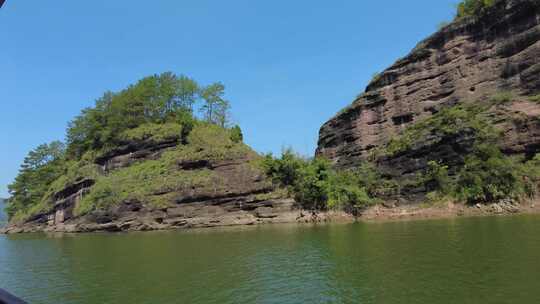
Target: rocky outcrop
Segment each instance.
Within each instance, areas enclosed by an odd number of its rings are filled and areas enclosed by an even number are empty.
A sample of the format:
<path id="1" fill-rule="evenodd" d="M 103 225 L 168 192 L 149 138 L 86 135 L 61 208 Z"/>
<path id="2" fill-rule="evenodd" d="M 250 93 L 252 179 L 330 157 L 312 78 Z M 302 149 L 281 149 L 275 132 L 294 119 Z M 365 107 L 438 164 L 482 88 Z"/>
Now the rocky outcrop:
<path id="1" fill-rule="evenodd" d="M 82 198 L 90 192 L 97 181 L 91 178 L 80 178 L 52 196 L 53 203 L 51 210 L 33 216 L 22 223 L 13 223 L 0 232 L 11 233 L 45 231 L 62 232 L 121 231 L 136 231 L 193 228 L 273 223 L 325 221 L 329 216 L 304 211 L 271 184 L 260 170 L 256 168 L 252 162 L 258 155 L 248 150 L 244 153 L 232 154 L 228 157 L 212 159 L 178 159 L 174 165 L 179 172 L 208 171 L 211 178 L 206 184 L 195 187 L 189 186 L 163 190 L 152 195 L 167 203 L 161 206 L 150 204 L 144 199 L 130 199 L 119 202 L 107 208 L 100 208 L 79 217 L 75 211 L 81 202 Z M 140 162 L 157 159 L 163 152 L 181 144 L 159 143 L 154 144 L 132 143 L 109 152 L 106 156 L 96 158 L 96 163 L 102 167 L 102 174 L 106 175 Z"/>
<path id="2" fill-rule="evenodd" d="M 377 155 L 372 155 L 370 160 L 374 162 L 382 175 L 395 181 L 400 187 L 397 197 L 403 202 L 411 203 L 423 201 L 428 190 L 423 184 L 417 182 L 418 176 L 427 171 L 429 162 L 433 160 L 448 165 L 449 174 L 453 177 L 463 165 L 466 156 L 471 154 L 475 143 L 478 139 L 477 130 L 471 129 L 462 121 L 463 126 L 452 126 L 460 131 L 447 135 L 443 135 L 426 127 L 428 135 L 412 139 L 409 147 L 397 153 Z M 502 105 L 494 105 L 484 113 L 476 115 L 485 116 L 487 121 L 491 122 L 501 135 L 500 142 L 501 150 L 508 155 L 521 155 L 528 159 L 532 158 L 539 151 L 540 137 L 540 107 L 530 101 L 517 99 Z M 384 198 L 391 200 L 396 200 L 396 194 Z"/>
<path id="3" fill-rule="evenodd" d="M 413 51 L 376 77 L 353 103 L 322 126 L 319 137 L 317 153 L 330 159 L 339 167 L 352 167 L 367 159 L 374 150 L 383 146 L 407 127 L 437 112 L 443 107 L 461 103 L 482 101 L 501 91 L 511 91 L 518 96 L 530 96 L 540 93 L 540 41 L 540 2 L 533 0 L 501 0 L 481 15 L 455 21 L 419 44 Z M 538 116 L 540 107 L 537 103 L 527 102 L 525 98 L 518 98 L 513 106 L 493 111 L 504 134 L 503 151 L 508 153 L 535 154 L 540 145 Z M 452 141 L 467 141 L 465 133 L 463 138 L 448 139 L 442 147 L 433 147 L 428 144 L 398 158 L 385 160 L 390 167 L 404 167 L 399 173 L 410 173 L 426 163 L 421 156 L 427 153 L 439 153 L 452 158 L 455 149 L 460 149 Z M 516 119 L 516 112 L 521 118 Z"/>
<path id="4" fill-rule="evenodd" d="M 156 159 L 166 150 L 174 147 L 180 144 L 180 138 L 172 138 L 159 141 L 147 140 L 126 142 L 126 143 L 99 156 L 96 160 L 96 164 L 101 165 L 104 171 L 109 171 L 129 166 L 137 161 L 152 159 Z"/>

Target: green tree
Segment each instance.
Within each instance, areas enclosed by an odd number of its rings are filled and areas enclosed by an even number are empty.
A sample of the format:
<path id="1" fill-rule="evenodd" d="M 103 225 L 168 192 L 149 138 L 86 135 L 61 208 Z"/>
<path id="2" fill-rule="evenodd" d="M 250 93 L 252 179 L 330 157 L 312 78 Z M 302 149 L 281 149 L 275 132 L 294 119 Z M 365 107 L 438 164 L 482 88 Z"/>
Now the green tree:
<path id="1" fill-rule="evenodd" d="M 231 140 L 236 143 L 239 143 L 243 141 L 243 134 L 241 128 L 237 125 L 235 125 L 232 129 L 231 127 L 230 134 Z"/>
<path id="2" fill-rule="evenodd" d="M 225 88 L 223 84 L 219 83 L 215 83 L 208 86 L 201 90 L 201 96 L 204 102 L 201 108 L 204 120 L 210 123 L 216 124 L 225 127 L 228 121 L 230 107 L 230 103 L 223 98 Z"/>
<path id="3" fill-rule="evenodd" d="M 22 164 L 19 173 L 12 184 L 8 185 L 8 189 L 11 196 L 6 207 L 6 210 L 10 219 L 16 212 L 27 210 L 40 201 L 50 184 L 62 174 L 63 170 L 64 144 L 60 142 L 56 141 L 49 144 L 44 144 L 29 152 Z"/>
<path id="4" fill-rule="evenodd" d="M 385 185 L 380 176 L 371 166 L 363 165 L 357 170 L 337 170 L 332 167 L 330 162 L 323 158 L 306 159 L 299 156 L 289 148 L 282 153 L 281 158 L 275 158 L 268 154 L 261 165 L 265 172 L 276 184 L 286 187 L 294 197 L 306 209 L 324 210 L 330 208 L 346 209 L 352 207 L 369 205 L 376 201 L 370 194 L 379 192 Z"/>
<path id="5" fill-rule="evenodd" d="M 293 185 L 295 200 L 301 203 L 304 208 L 319 210 L 323 210 L 328 207 L 327 203 L 330 195 L 328 193 L 330 189 L 328 181 L 332 174 L 330 164 L 327 160 L 320 158 L 316 158 L 298 170 L 298 178 Z"/>
<path id="6" fill-rule="evenodd" d="M 159 123 L 174 122 L 186 125 L 182 132 L 187 132 L 192 129 L 194 122 L 193 109 L 201 95 L 201 90 L 197 82 L 186 76 L 166 72 L 162 74 L 149 76 L 142 79 L 135 84 L 117 93 L 108 92 L 96 101 L 95 107 L 86 109 L 69 124 L 67 133 L 68 153 L 72 158 L 80 158 L 84 152 L 91 150 L 97 150 L 118 145 L 120 141 L 119 135 L 125 130 L 132 129 L 147 123 Z M 212 85 L 204 89 L 205 98 L 212 101 L 211 116 L 213 121 L 220 121 L 222 110 L 230 108 L 228 102 L 222 102 L 221 97 L 224 93 L 224 86 Z"/>
<path id="7" fill-rule="evenodd" d="M 177 84 L 177 90 L 176 94 L 177 98 L 177 102 L 175 105 L 176 108 L 181 108 L 188 109 L 192 114 L 195 104 L 198 100 L 200 95 L 200 89 L 198 84 L 192 79 L 186 76 L 182 75 L 178 77 Z"/>
<path id="8" fill-rule="evenodd" d="M 458 198 L 469 203 L 484 202 L 496 202 L 499 200 L 508 198 L 517 199 L 524 194 L 524 190 L 523 178 L 519 173 L 519 168 L 517 163 L 510 158 L 503 155 L 499 148 L 495 145 L 490 143 L 482 143 L 475 146 L 475 151 L 465 159 L 465 163 L 458 175 L 456 190 Z"/>
<path id="9" fill-rule="evenodd" d="M 299 156 L 298 154 L 294 153 L 292 149 L 288 148 L 290 149 L 285 149 L 282 153 L 281 158 L 274 158 L 272 154 L 267 154 L 264 159 L 262 163 L 262 168 L 275 184 L 279 184 L 288 187 L 293 185 L 297 180 L 299 176 L 299 172 L 300 168 L 306 165 L 307 161 Z"/>

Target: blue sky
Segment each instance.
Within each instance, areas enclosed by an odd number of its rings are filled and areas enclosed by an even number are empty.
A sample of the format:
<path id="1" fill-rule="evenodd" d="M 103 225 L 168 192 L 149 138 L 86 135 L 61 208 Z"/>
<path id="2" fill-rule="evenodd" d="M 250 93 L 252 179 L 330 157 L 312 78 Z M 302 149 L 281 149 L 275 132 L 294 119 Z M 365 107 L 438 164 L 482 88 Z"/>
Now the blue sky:
<path id="1" fill-rule="evenodd" d="M 370 78 L 408 52 L 422 39 L 434 32 L 440 22 L 452 19 L 455 0 L 376 1 L 238 0 L 221 1 L 197 0 L 102 0 L 84 1 L 62 0 L 35 1 L 7 0 L 0 12 L 0 36 L 2 40 L 0 51 L 0 197 L 7 197 L 7 186 L 17 174 L 19 165 L 28 151 L 39 144 L 64 138 L 66 125 L 82 108 L 90 106 L 106 90 L 118 90 L 147 75 L 168 71 L 191 76 L 204 85 L 219 80 L 226 85 L 227 97 L 232 103 L 233 118 L 243 129 L 246 142 L 258 151 L 279 153 L 283 147 L 289 146 L 306 155 L 312 155 L 316 146 L 319 127 L 363 91 Z"/>

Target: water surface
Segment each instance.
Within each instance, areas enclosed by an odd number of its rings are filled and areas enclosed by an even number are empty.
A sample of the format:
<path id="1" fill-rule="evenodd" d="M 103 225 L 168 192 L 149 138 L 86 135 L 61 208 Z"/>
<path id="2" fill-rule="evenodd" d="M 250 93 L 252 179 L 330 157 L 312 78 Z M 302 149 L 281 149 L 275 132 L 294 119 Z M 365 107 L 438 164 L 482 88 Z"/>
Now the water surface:
<path id="1" fill-rule="evenodd" d="M 0 236 L 0 286 L 33 303 L 430 303 L 540 303 L 540 216 L 518 216 L 499 218 L 482 218 L 386 223 L 365 223 L 319 226 L 269 226 L 234 229 L 120 234 L 53 235 L 28 235 Z"/>

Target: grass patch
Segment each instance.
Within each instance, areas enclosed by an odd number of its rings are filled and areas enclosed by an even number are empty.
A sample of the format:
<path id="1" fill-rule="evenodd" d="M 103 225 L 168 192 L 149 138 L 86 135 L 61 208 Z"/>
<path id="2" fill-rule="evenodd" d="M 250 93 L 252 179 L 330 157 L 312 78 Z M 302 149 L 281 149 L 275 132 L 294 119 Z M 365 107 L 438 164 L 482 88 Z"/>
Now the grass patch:
<path id="1" fill-rule="evenodd" d="M 137 200 L 154 207 L 166 207 L 170 202 L 159 196 L 162 194 L 175 191 L 179 191 L 193 187 L 201 187 L 211 182 L 212 174 L 211 170 L 201 170 L 183 171 L 176 168 L 176 164 L 173 158 L 165 156 L 157 160 L 150 160 L 138 163 L 126 168 L 119 169 L 97 179 L 96 183 L 91 189 L 90 193 L 84 196 L 75 213 L 79 215 L 87 213 L 94 210 L 104 210 L 121 202 L 129 200 Z"/>
<path id="2" fill-rule="evenodd" d="M 496 93 L 492 96 L 491 96 L 490 100 L 493 104 L 498 105 L 506 104 L 512 102 L 515 97 L 515 95 L 513 92 L 509 91 L 504 91 Z"/>
<path id="3" fill-rule="evenodd" d="M 107 175 L 98 177 L 96 183 L 91 189 L 90 193 L 85 196 L 76 210 L 76 214 L 80 215 L 95 210 L 107 209 L 126 200 L 137 200 L 151 207 L 166 207 L 171 204 L 175 192 L 181 192 L 186 189 L 207 187 L 210 185 L 219 186 L 220 181 L 216 177 L 215 173 L 209 169 L 189 170 L 180 170 L 178 164 L 184 161 L 194 161 L 201 160 L 218 161 L 248 157 L 258 155 L 242 142 L 235 142 L 235 137 L 230 135 L 234 131 L 211 124 L 203 123 L 198 123 L 189 134 L 186 145 L 179 145 L 173 149 L 164 152 L 159 159 L 142 161 L 125 168 L 114 170 Z M 146 131 L 135 134 L 147 134 Z M 172 128 L 166 128 L 170 130 L 179 130 Z"/>
<path id="4" fill-rule="evenodd" d="M 142 141 L 149 140 L 155 142 L 162 142 L 168 140 L 176 139 L 180 139 L 182 134 L 182 125 L 175 123 L 165 123 L 161 124 L 153 123 L 148 123 L 139 126 L 139 127 L 127 130 L 121 133 L 120 138 L 121 141 L 129 142 L 136 141 Z"/>
<path id="5" fill-rule="evenodd" d="M 540 94 L 532 96 L 531 95 L 528 99 L 529 101 L 540 104 Z"/>

